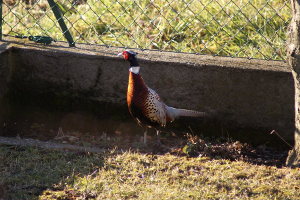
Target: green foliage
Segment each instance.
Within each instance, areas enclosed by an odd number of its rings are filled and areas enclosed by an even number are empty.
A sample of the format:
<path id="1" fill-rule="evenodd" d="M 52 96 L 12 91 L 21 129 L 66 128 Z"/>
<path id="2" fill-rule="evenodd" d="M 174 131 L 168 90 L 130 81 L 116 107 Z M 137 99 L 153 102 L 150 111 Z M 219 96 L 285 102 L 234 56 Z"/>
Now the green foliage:
<path id="1" fill-rule="evenodd" d="M 47 45 L 51 44 L 52 41 L 54 41 L 51 37 L 43 36 L 30 36 L 28 37 L 30 41 L 35 41 L 33 42 L 41 43 Z"/>
<path id="2" fill-rule="evenodd" d="M 285 47 L 286 29 L 291 16 L 290 6 L 288 2 L 280 0 L 257 0 L 253 1 L 245 0 L 236 1 L 228 0 L 213 1 L 209 0 L 197 1 L 172 1 L 152 0 L 132 1 L 120 0 L 116 1 L 104 0 L 91 0 L 78 4 L 74 4 L 70 1 L 66 0 L 58 3 L 61 10 L 65 15 L 65 21 L 77 43 L 78 42 L 147 49 L 156 49 L 219 55 L 271 59 L 285 59 Z M 49 7 L 43 0 L 26 10 L 22 1 L 15 7 L 4 7 L 4 34 L 30 35 L 48 35 L 59 41 L 65 39 L 62 34 Z"/>

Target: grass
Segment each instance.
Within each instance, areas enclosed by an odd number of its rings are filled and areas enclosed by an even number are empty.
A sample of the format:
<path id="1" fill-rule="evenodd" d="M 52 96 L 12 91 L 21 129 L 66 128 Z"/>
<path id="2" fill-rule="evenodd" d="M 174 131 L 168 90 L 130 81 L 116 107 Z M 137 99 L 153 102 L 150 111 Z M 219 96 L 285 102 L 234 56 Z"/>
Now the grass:
<path id="1" fill-rule="evenodd" d="M 88 173 L 90 169 L 102 167 L 103 163 L 103 157 L 99 156 L 87 156 L 74 153 L 50 151 L 50 152 L 45 150 L 33 148 L 19 148 L 11 146 L 0 146 L 0 155 L 1 161 L 0 167 L 1 171 L 0 176 L 0 187 L 6 187 L 8 195 L 5 199 L 31 199 L 38 196 L 42 190 L 53 187 L 56 184 L 63 183 L 71 177 L 72 177 L 76 174 L 83 174 Z"/>
<path id="2" fill-rule="evenodd" d="M 169 151 L 162 153 L 154 154 L 150 151 L 142 153 L 139 149 L 118 151 L 114 149 L 103 154 L 60 151 L 53 151 L 30 147 L 20 147 L 0 145 L 0 198 L 4 195 L 4 199 L 144 199 L 245 199 L 300 199 L 300 173 L 299 169 L 254 164 L 237 158 L 233 160 L 225 159 L 220 156 L 206 156 L 206 154 L 191 157 Z M 215 147 L 211 147 L 210 151 L 215 151 Z"/>
<path id="3" fill-rule="evenodd" d="M 59 3 L 66 22 L 76 42 L 146 49 L 154 49 L 183 52 L 218 55 L 285 60 L 285 43 L 287 26 L 291 17 L 291 10 L 289 1 L 281 0 L 257 0 L 253 1 L 245 0 L 234 1 L 226 0 L 213 1 L 209 0 L 195 1 L 191 0 L 181 1 L 144 0 L 140 1 L 132 1 L 120 0 L 116 1 L 104 0 L 97 0 L 77 1 L 77 5 L 72 5 L 70 1 L 66 0 Z M 6 0 L 4 8 L 4 18 L 3 33 L 14 35 L 49 35 L 57 40 L 64 40 L 63 36 L 48 5 L 45 0 L 35 1 L 26 1 Z"/>

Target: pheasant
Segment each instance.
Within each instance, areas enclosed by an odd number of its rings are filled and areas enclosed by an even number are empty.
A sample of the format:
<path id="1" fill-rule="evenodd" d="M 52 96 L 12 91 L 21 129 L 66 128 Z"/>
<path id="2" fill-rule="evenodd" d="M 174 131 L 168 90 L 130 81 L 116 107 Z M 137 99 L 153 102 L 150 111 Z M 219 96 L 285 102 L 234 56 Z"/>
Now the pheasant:
<path id="1" fill-rule="evenodd" d="M 137 121 L 139 125 L 146 128 L 144 134 L 144 144 L 148 143 L 147 142 L 147 132 L 148 128 L 155 128 L 157 135 L 157 143 L 160 144 L 160 132 L 159 127 L 164 127 L 168 124 L 172 122 L 176 119 L 183 116 L 192 117 L 202 117 L 206 116 L 206 112 L 201 112 L 190 110 L 174 108 L 166 105 L 155 91 L 147 86 L 144 81 L 140 73 L 140 67 L 136 57 L 137 53 L 129 50 L 126 50 L 118 54 L 118 56 L 123 56 L 124 59 L 130 63 L 129 74 L 129 78 L 127 92 L 127 103 L 129 111 L 133 118 Z"/>

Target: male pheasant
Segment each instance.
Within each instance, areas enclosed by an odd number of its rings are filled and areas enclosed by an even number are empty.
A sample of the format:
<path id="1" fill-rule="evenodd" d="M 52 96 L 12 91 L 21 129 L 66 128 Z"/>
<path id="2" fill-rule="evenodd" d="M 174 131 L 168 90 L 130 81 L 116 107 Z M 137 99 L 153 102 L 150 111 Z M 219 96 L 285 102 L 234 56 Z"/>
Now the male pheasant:
<path id="1" fill-rule="evenodd" d="M 155 128 L 157 132 L 157 141 L 160 145 L 160 134 L 159 127 L 163 127 L 175 120 L 177 118 L 182 116 L 195 117 L 202 117 L 206 116 L 206 112 L 200 112 L 191 110 L 181 109 L 170 107 L 165 104 L 161 99 L 157 93 L 146 85 L 140 73 L 140 67 L 136 58 L 137 53 L 127 50 L 117 55 L 122 57 L 130 63 L 129 73 L 129 77 L 127 93 L 127 102 L 130 113 L 133 117 L 142 127 L 146 127 L 144 134 L 144 144 L 148 143 L 147 142 L 147 128 Z"/>

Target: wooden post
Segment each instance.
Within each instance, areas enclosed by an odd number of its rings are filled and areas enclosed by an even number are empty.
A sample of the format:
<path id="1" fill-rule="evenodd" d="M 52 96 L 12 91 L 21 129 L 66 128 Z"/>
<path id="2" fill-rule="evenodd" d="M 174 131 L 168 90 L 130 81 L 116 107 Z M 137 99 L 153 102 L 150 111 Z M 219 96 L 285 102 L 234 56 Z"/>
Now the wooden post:
<path id="1" fill-rule="evenodd" d="M 292 19 L 288 29 L 287 53 L 287 59 L 289 64 L 292 68 L 293 78 L 294 76 L 295 96 L 295 132 L 294 130 L 295 138 L 295 144 L 294 149 L 290 151 L 286 162 L 287 166 L 294 167 L 300 167 L 300 110 L 299 112 L 300 104 L 300 48 L 300 0 L 291 0 L 292 12 Z"/>

